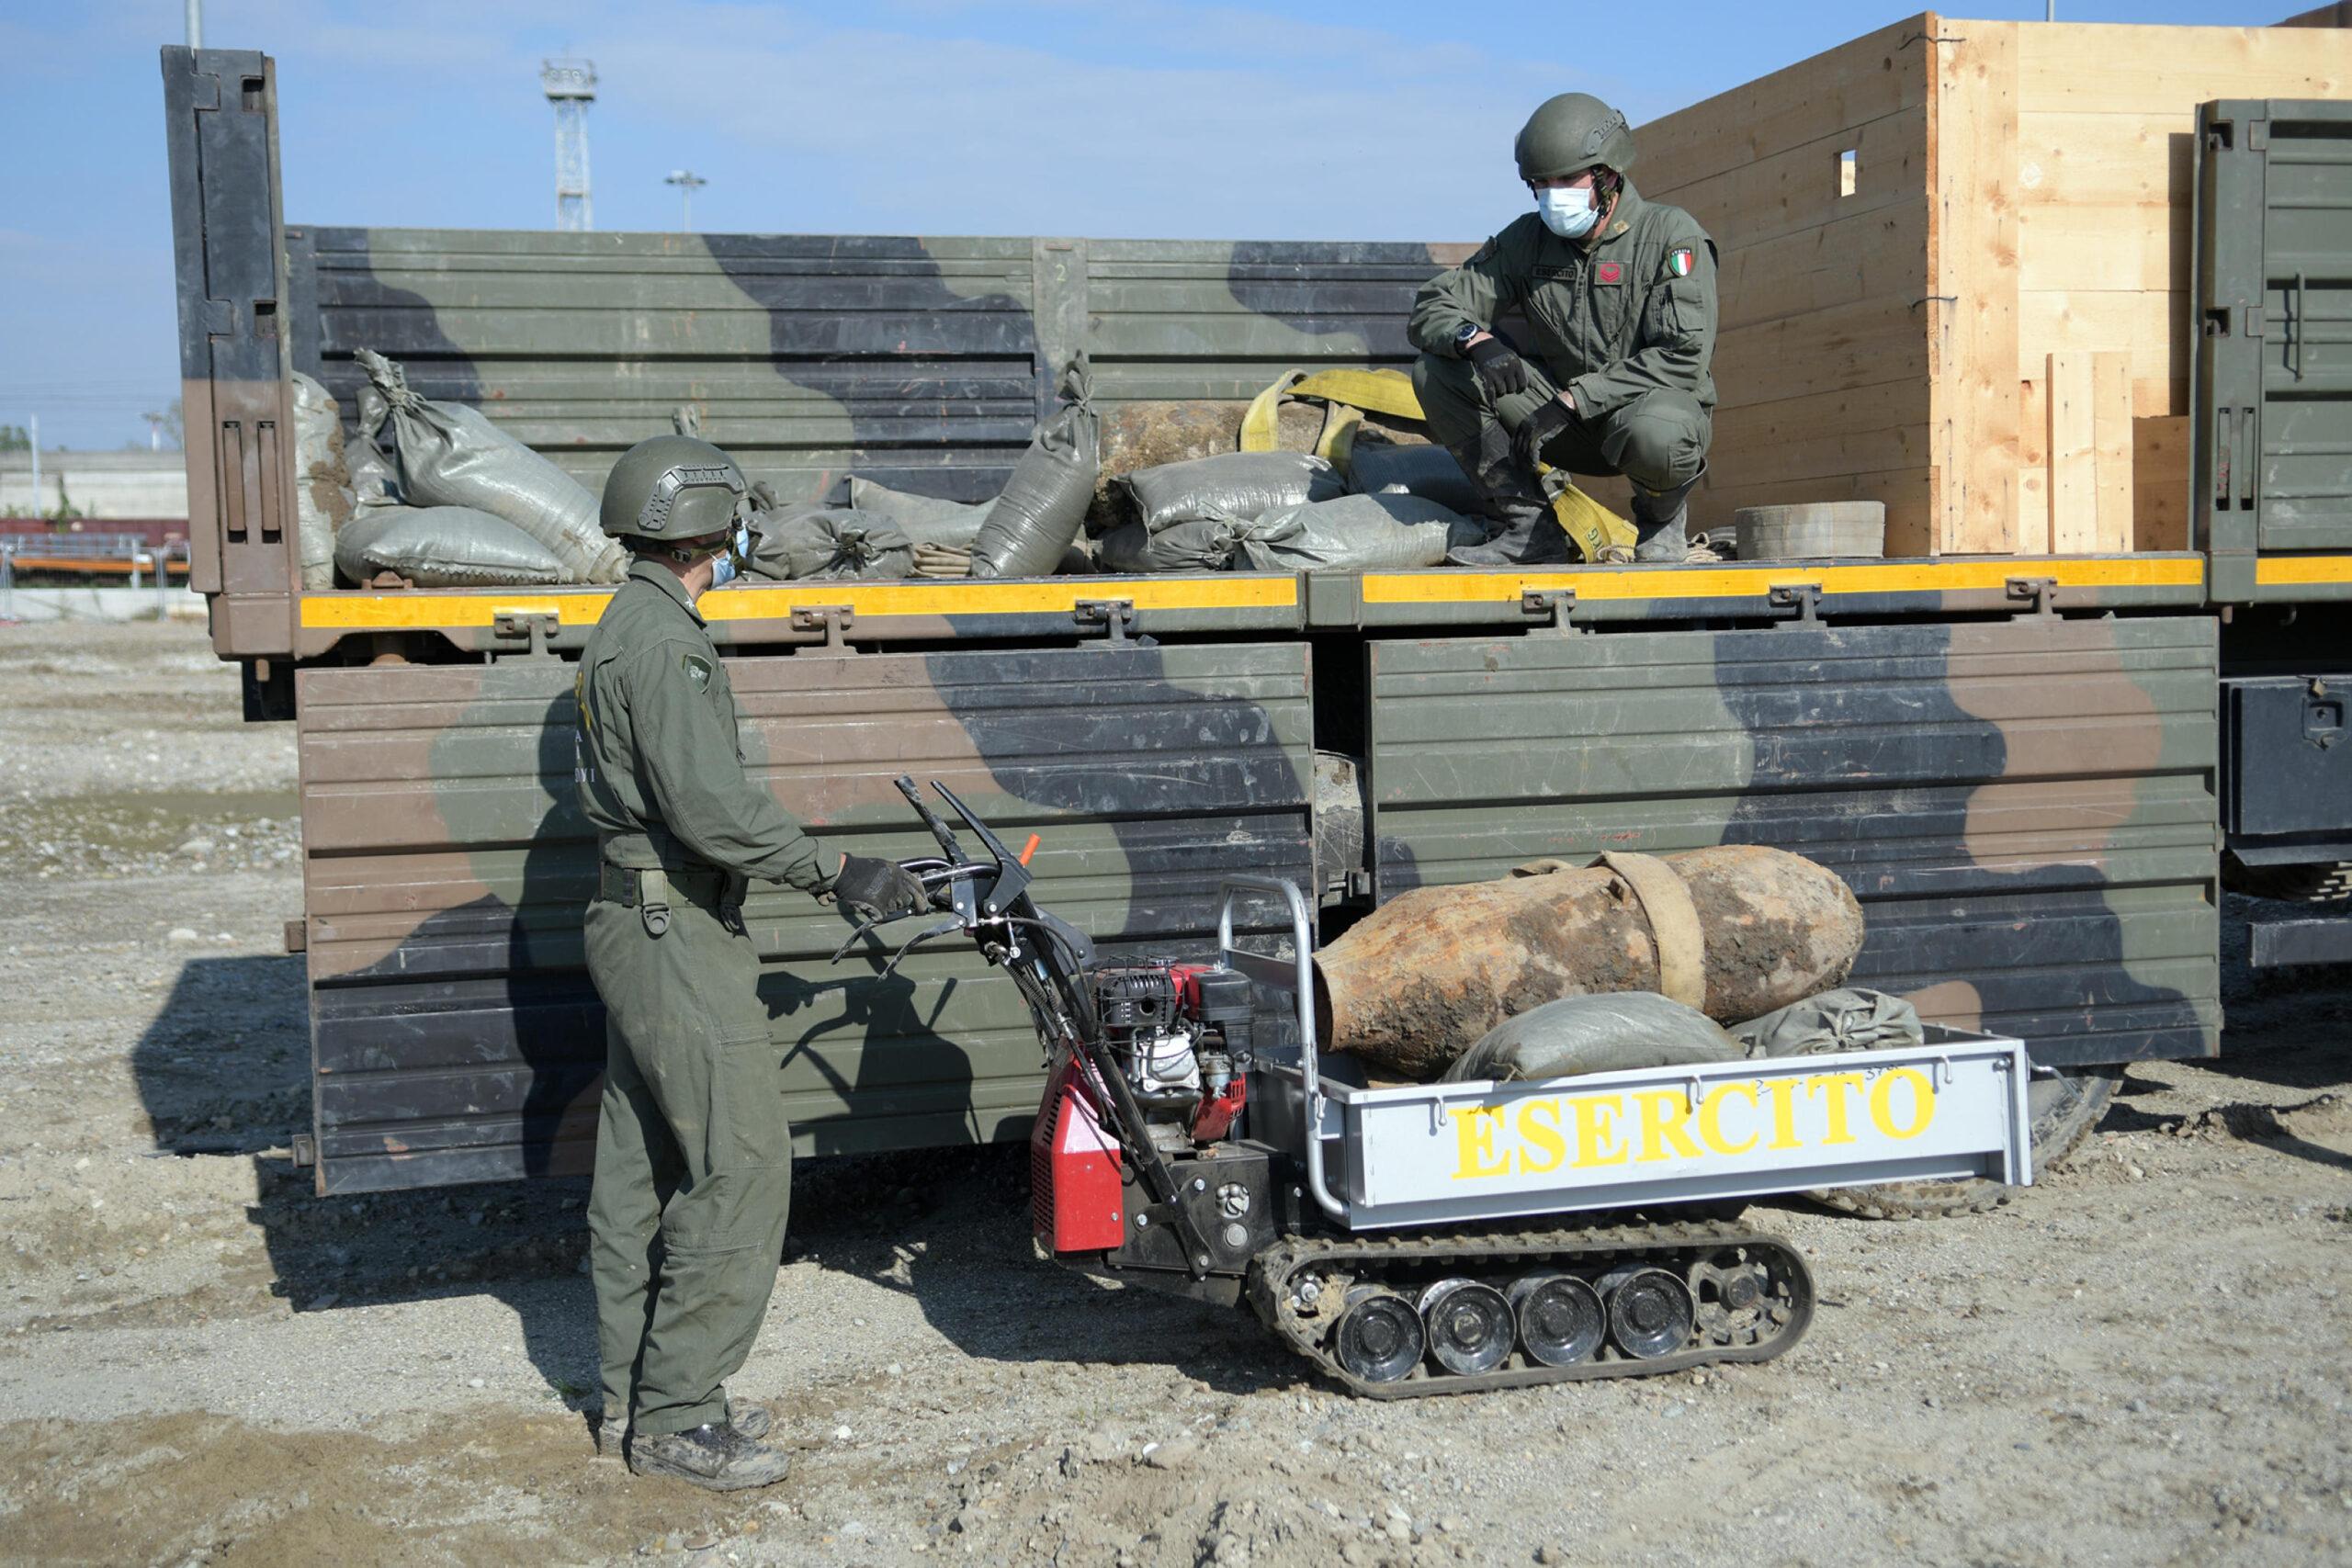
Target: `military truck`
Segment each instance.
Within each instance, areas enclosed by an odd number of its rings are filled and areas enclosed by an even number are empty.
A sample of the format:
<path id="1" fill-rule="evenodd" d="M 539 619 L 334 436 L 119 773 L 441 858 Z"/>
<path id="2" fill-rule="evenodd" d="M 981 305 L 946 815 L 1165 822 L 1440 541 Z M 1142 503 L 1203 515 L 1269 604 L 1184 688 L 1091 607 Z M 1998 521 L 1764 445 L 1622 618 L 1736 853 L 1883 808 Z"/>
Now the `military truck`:
<path id="1" fill-rule="evenodd" d="M 2352 592 L 2352 435 L 2330 306 L 2348 239 L 2312 191 L 2352 170 L 2352 107 L 2198 98 L 2195 73 L 2130 76 L 2161 110 L 2064 112 L 2140 193 L 2132 212 L 2187 248 L 2151 256 L 2159 308 L 2078 296 L 2052 319 L 2157 335 L 2148 416 L 2098 363 L 2079 422 L 2072 360 L 2021 388 L 2016 240 L 1963 197 L 2033 120 L 2033 84 L 2068 92 L 2067 52 L 2181 32 L 2237 99 L 2263 98 L 2260 29 L 2053 28 L 1925 16 L 1643 130 L 1663 196 L 1698 211 L 1724 249 L 1724 407 L 1703 525 L 1731 502 L 1885 499 L 1890 559 L 1527 570 L 775 584 L 725 590 L 703 605 L 729 660 L 756 775 L 825 841 L 892 855 L 922 851 L 891 780 L 942 779 L 1011 838 L 1036 834 L 1035 876 L 1106 955 L 1213 948 L 1220 880 L 1240 872 L 1310 888 L 1323 935 L 1403 889 L 1496 875 L 1529 858 L 1766 842 L 1834 867 L 1871 922 L 1856 981 L 1909 997 L 1930 1020 L 2030 1042 L 2041 1158 L 2097 1122 L 2124 1063 L 2218 1050 L 2221 852 L 2315 883 L 2352 856 L 2352 749 L 2337 747 L 2352 649 L 2336 606 Z M 305 907 L 287 936 L 309 964 L 315 1128 L 296 1148 L 322 1194 L 579 1172 L 589 1165 L 604 1035 L 578 933 L 595 851 L 571 793 L 571 664 L 611 590 L 301 590 L 296 572 L 289 376 L 306 371 L 351 404 L 361 347 L 400 359 L 418 392 L 469 404 L 595 488 L 616 455 L 693 403 L 707 432 L 785 496 L 827 495 L 851 471 L 953 500 L 994 494 L 1077 355 L 1091 361 L 1110 471 L 1230 447 L 1245 403 L 1291 368 L 1409 366 L 1403 324 L 1414 288 L 1469 245 L 430 231 L 288 226 L 280 211 L 274 62 L 255 51 L 164 50 L 195 557 L 216 650 L 241 669 L 247 717 L 298 732 Z M 800 1152 L 876 1151 L 1022 1136 L 1040 1098 L 1038 1048 L 1012 988 L 946 954 L 831 968 L 836 917 L 782 889 L 749 905 Z M 1856 1195 L 1879 1213 L 1928 1213 L 1988 1197 L 1967 1187 Z M 1954 269 L 2009 244 L 2007 290 Z M 2296 58 L 2340 61 L 2344 34 L 2311 32 Z M 2341 953 L 2341 928 L 2303 922 L 2303 949 Z M 2117 502 L 2116 446 L 2144 458 Z M 2178 537 L 2148 537 L 2137 519 L 2178 513 Z"/>

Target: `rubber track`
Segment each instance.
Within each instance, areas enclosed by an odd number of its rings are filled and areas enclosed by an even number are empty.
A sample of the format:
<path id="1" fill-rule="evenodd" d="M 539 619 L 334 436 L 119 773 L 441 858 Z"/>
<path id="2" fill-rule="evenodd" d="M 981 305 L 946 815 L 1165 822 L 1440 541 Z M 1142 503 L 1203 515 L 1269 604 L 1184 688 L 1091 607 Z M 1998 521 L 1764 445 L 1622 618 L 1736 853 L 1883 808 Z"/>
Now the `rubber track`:
<path id="1" fill-rule="evenodd" d="M 1247 1292 L 1259 1316 L 1290 1347 L 1355 1394 L 1379 1399 L 1410 1398 L 1580 1381 L 1656 1375 L 1725 1362 L 1758 1362 L 1774 1359 L 1801 1338 L 1814 1316 L 1814 1280 L 1800 1253 L 1785 1239 L 1726 1222 L 1687 1222 L 1509 1234 L 1430 1235 L 1398 1237 L 1288 1237 L 1260 1254 L 1251 1264 Z M 1595 1359 L 1563 1367 L 1543 1366 L 1517 1351 L 1494 1372 L 1464 1377 L 1433 1370 L 1426 1360 L 1406 1378 L 1382 1384 L 1347 1373 L 1322 1348 L 1337 1319 L 1301 1319 L 1284 1284 L 1300 1268 L 1312 1264 L 1363 1262 L 1359 1282 L 1376 1282 L 1385 1267 L 1428 1262 L 1472 1272 L 1525 1263 L 1544 1268 L 1623 1261 L 1657 1262 L 1647 1255 L 1672 1250 L 1678 1276 L 1693 1261 L 1689 1255 L 1730 1248 L 1773 1254 L 1771 1273 L 1790 1285 L 1789 1317 L 1756 1345 L 1696 1347 L 1649 1360 L 1624 1357 L 1607 1345 Z"/>

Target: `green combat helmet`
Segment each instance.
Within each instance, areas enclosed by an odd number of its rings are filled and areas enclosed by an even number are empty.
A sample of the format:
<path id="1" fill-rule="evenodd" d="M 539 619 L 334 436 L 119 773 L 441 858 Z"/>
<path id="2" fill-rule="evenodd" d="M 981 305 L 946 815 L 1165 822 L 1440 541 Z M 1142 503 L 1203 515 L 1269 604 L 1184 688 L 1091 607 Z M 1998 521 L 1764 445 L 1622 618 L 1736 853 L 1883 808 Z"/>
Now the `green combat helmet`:
<path id="1" fill-rule="evenodd" d="M 1634 157 L 1634 141 L 1625 117 L 1596 97 L 1581 93 L 1566 93 L 1549 98 L 1536 108 L 1516 139 L 1514 150 L 1521 179 L 1525 181 L 1572 176 L 1599 164 L 1623 175 L 1631 169 Z"/>
<path id="2" fill-rule="evenodd" d="M 643 440 L 623 454 L 611 471 L 603 492 L 600 518 L 603 533 L 616 538 L 639 538 L 662 542 L 703 538 L 729 531 L 746 484 L 741 470 L 725 452 L 704 440 L 678 434 L 663 434 Z"/>

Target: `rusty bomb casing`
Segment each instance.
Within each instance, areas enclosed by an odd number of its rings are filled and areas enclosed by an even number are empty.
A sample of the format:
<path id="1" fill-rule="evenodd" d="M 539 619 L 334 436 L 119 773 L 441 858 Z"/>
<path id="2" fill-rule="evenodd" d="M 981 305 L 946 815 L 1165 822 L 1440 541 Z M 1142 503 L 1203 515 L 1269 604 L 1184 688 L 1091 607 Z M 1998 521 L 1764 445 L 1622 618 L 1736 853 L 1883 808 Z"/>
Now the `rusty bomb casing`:
<path id="1" fill-rule="evenodd" d="M 1385 1072 L 1419 1080 L 1430 1079 L 1503 1020 L 1566 996 L 1661 988 L 1658 942 L 1641 899 L 1619 874 L 1599 866 L 1479 883 L 1419 888 L 1402 894 L 1349 930 L 1317 955 L 1318 1030 L 1329 1048 L 1351 1052 Z M 1835 874 L 1797 854 L 1758 846 L 1718 846 L 1662 856 L 1686 886 L 1697 914 L 1703 949 L 1704 1012 L 1723 1024 L 1743 1021 L 1844 982 L 1861 949 L 1865 923 L 1856 897 Z"/>

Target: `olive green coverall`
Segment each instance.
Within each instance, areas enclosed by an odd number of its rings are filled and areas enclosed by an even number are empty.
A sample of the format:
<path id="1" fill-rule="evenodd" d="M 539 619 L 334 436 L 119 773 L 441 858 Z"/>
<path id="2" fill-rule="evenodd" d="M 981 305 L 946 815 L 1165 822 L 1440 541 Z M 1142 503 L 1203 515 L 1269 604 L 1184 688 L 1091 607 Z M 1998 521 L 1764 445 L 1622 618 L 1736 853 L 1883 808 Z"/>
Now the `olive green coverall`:
<path id="1" fill-rule="evenodd" d="M 1572 393 L 1576 417 L 1544 450 L 1544 462 L 1580 475 L 1623 474 L 1643 490 L 1660 494 L 1676 491 L 1701 474 L 1711 441 L 1715 392 L 1710 371 L 1717 321 L 1714 245 L 1694 219 L 1679 208 L 1646 201 L 1627 180 L 1608 220 L 1582 241 L 1563 240 L 1529 211 L 1489 240 L 1462 265 L 1432 278 L 1418 291 L 1408 335 L 1421 352 L 1413 380 L 1430 433 L 1498 502 L 1536 500 L 1532 479 L 1511 466 L 1510 432 L 1558 388 Z M 1501 318 L 1523 314 L 1534 342 L 1518 344 L 1535 375 L 1531 390 L 1494 400 L 1455 344 L 1465 322 L 1491 332 Z"/>
<path id="2" fill-rule="evenodd" d="M 780 1090 L 781 1063 L 757 989 L 758 956 L 739 911 L 745 878 L 777 880 L 816 894 L 829 886 L 815 842 L 744 770 L 730 682 L 700 615 L 673 572 L 639 560 L 608 605 L 585 648 L 577 674 L 576 784 L 581 806 L 600 837 L 601 881 L 584 919 L 587 967 L 607 1010 L 607 1053 L 589 1220 L 606 1427 L 655 1437 L 728 1421 L 724 1381 L 744 1362 L 765 1312 L 780 1261 L 790 1196 L 790 1131 Z"/>

